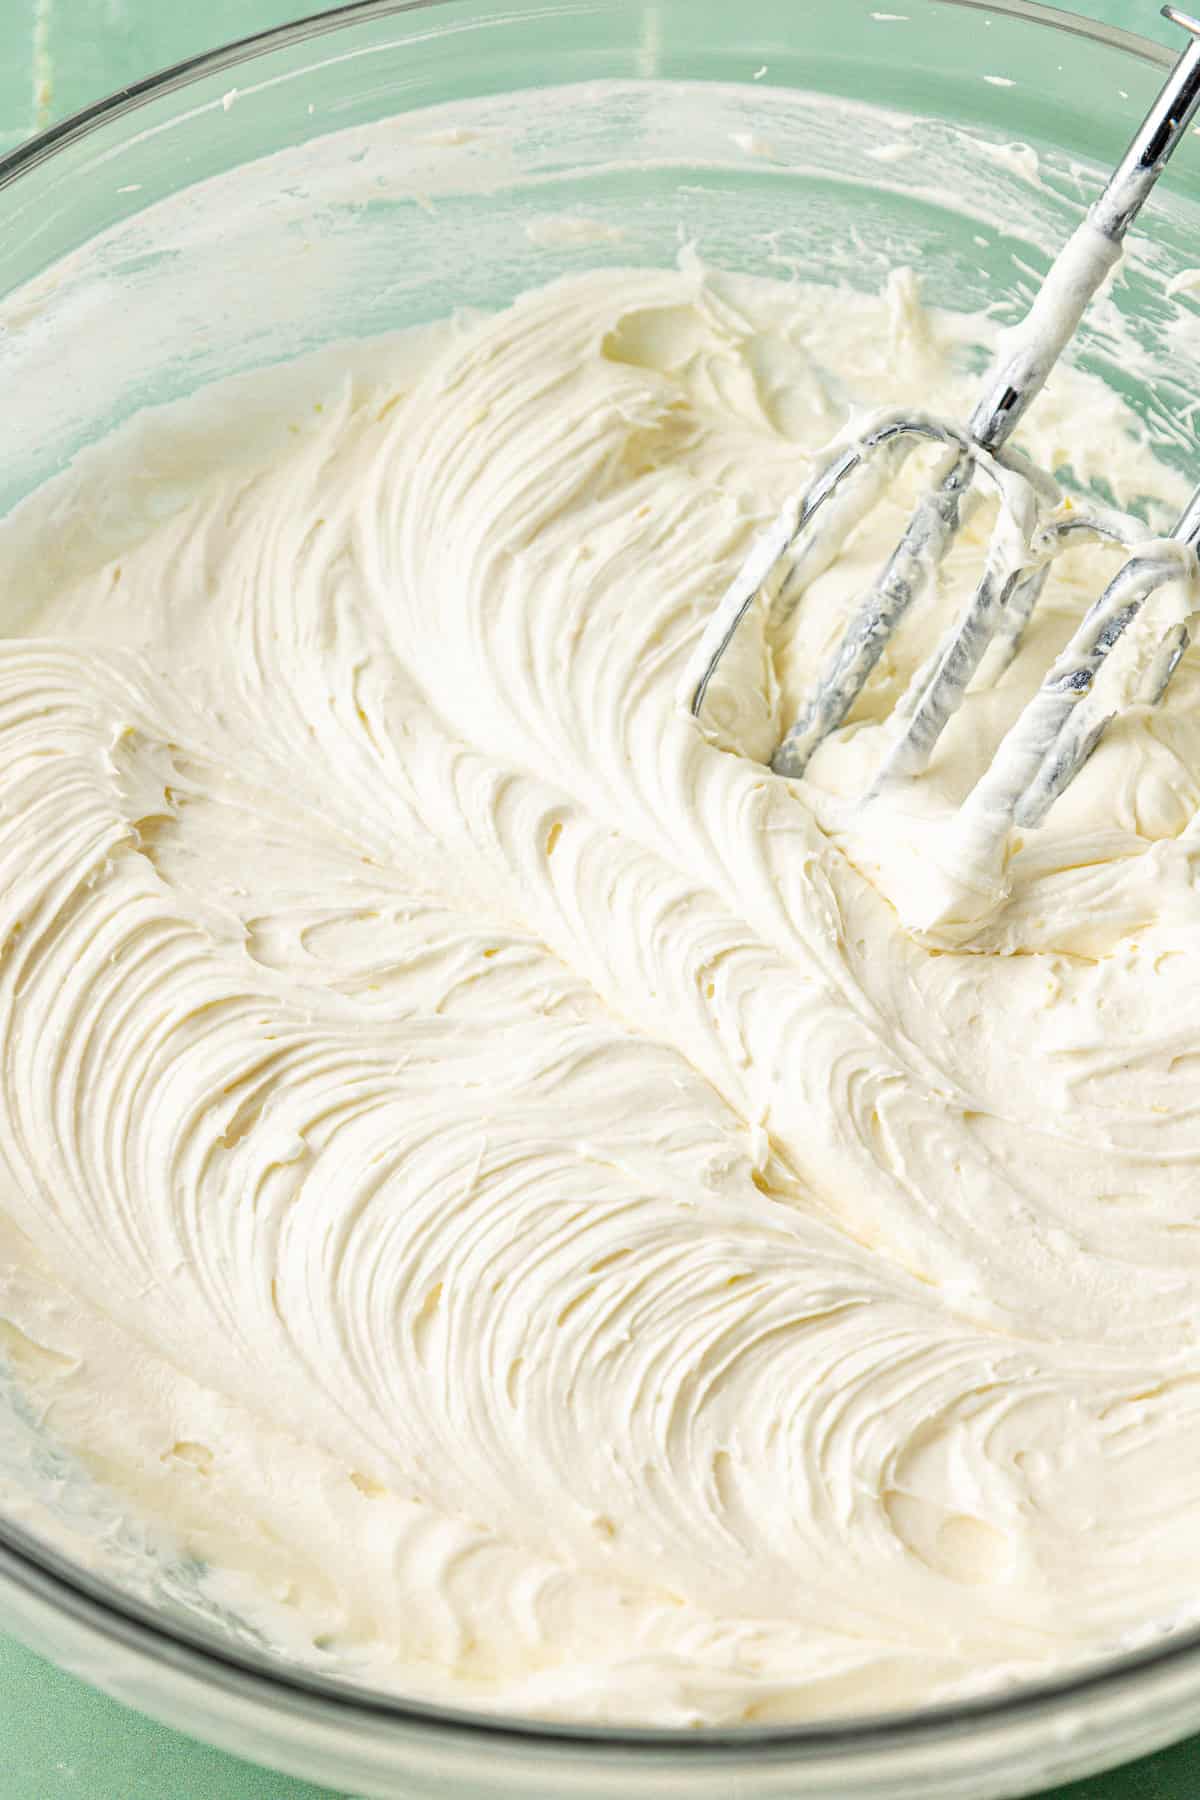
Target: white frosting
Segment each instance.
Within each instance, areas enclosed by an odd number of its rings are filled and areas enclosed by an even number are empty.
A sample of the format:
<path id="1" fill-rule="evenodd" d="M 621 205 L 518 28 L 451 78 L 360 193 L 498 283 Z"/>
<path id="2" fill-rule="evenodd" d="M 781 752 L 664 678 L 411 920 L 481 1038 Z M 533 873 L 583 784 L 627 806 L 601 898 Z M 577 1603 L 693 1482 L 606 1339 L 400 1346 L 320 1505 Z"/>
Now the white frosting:
<path id="1" fill-rule="evenodd" d="M 946 818 L 1118 558 L 1086 544 L 1062 558 L 1019 658 L 997 687 L 970 695 L 925 775 L 864 814 L 850 807 L 882 754 L 881 718 L 977 572 L 987 506 L 953 550 L 940 600 L 906 625 L 850 724 L 819 752 L 803 785 L 772 778 L 761 764 L 929 469 L 919 455 L 809 592 L 782 647 L 749 622 L 711 694 L 713 742 L 674 706 L 675 688 L 718 594 L 849 410 L 910 401 L 965 417 L 971 384 L 955 356 L 970 327 L 921 314 L 904 282 L 884 301 L 686 270 L 596 274 L 530 295 L 504 315 L 383 344 L 300 418 L 243 383 L 224 398 L 248 423 L 241 445 L 214 411 L 148 416 L 127 443 L 97 450 L 0 532 L 0 548 L 36 544 L 0 598 L 28 635 L 0 642 L 0 1145 L 4 1166 L 0 1333 L 50 1429 L 219 1573 L 223 1593 L 295 1653 L 388 1687 L 518 1711 L 669 1723 L 802 1717 L 915 1703 L 1058 1668 L 1194 1614 L 1200 1562 L 1200 1060 L 1194 812 L 1200 788 L 1197 664 L 1187 657 L 1163 710 L 1123 719 L 1043 828 L 1013 848 L 1003 898 L 968 952 L 920 941 L 897 922 L 921 911 L 920 822 Z M 1111 480 L 1120 500 L 1182 498 L 1105 389 L 1060 370 L 1022 434 L 1039 461 Z"/>

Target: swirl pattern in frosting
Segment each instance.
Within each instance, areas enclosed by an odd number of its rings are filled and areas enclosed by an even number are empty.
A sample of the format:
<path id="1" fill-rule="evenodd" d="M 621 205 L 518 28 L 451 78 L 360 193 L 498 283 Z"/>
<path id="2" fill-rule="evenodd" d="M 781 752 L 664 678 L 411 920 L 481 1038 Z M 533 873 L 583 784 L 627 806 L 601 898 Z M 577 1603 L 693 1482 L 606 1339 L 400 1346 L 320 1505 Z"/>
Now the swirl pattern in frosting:
<path id="1" fill-rule="evenodd" d="M 1162 710 L 1133 709 L 1043 829 L 1014 847 L 1007 898 L 966 946 L 904 928 L 922 865 L 916 823 L 952 809 L 1115 560 L 1093 545 L 1064 556 L 1013 668 L 969 699 L 928 774 L 867 820 L 846 804 L 879 753 L 880 721 L 977 569 L 986 513 L 963 534 L 936 604 L 889 651 L 871 694 L 798 785 L 771 777 L 762 760 L 927 473 L 916 462 L 812 587 L 786 647 L 743 634 L 704 736 L 674 703 L 681 668 L 748 543 L 853 408 L 912 398 L 963 413 L 972 322 L 924 316 L 903 278 L 880 300 L 684 271 L 600 272 L 530 294 L 505 313 L 380 344 L 292 422 L 281 385 L 273 438 L 208 456 L 184 409 L 145 428 L 136 484 L 117 444 L 81 464 L 74 513 L 50 489 L 25 507 L 47 550 L 35 602 L 9 574 L 4 602 L 22 632 L 0 641 L 0 1332 L 53 1427 L 137 1508 L 164 1520 L 301 1654 L 383 1685 L 517 1712 L 668 1724 L 781 1719 L 915 1704 L 1072 1664 L 1193 1615 L 1200 1537 L 1200 987 L 1193 814 L 1200 786 L 1197 666 L 1188 658 Z M 1063 371 L 1028 422 L 1033 455 L 1164 503 L 1179 489 L 1099 382 Z"/>

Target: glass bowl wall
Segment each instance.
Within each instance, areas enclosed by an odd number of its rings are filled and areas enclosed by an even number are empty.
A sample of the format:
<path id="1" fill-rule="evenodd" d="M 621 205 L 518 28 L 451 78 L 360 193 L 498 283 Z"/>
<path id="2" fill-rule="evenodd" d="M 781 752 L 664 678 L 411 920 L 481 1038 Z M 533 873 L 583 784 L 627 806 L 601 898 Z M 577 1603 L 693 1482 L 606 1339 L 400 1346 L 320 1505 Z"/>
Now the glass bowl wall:
<path id="1" fill-rule="evenodd" d="M 1157 89 L 1168 53 L 1021 1 L 905 0 L 902 17 L 857 0 L 477 0 L 370 0 L 200 58 L 115 97 L 0 160 L 0 514 L 131 415 L 227 376 L 469 307 L 496 308 L 529 286 L 600 264 L 670 264 L 691 251 L 720 267 L 877 287 L 898 262 L 917 268 L 927 301 L 1014 318 Z M 237 1752 L 366 1796 L 590 1800 L 888 1796 L 890 1800 L 998 1800 L 1143 1752 L 1200 1725 L 1200 1644 L 1177 1640 L 1060 1682 L 958 1707 L 854 1724 L 687 1734 L 564 1730 L 403 1704 L 289 1670 L 163 1577 L 148 1549 L 99 1528 L 105 1500 L 21 1408 L 19 1372 L 0 1384 L 0 1621 L 38 1649 L 132 1704 Z M 1189 394 L 1200 393 L 1200 334 L 1186 273 L 1200 258 L 1200 140 L 1184 148 L 1153 202 L 1121 279 L 1090 313 L 1077 354 L 1130 397 L 1168 456 L 1185 468 L 1200 460 Z M 54 578 L 54 548 L 29 543 L 29 602 Z"/>

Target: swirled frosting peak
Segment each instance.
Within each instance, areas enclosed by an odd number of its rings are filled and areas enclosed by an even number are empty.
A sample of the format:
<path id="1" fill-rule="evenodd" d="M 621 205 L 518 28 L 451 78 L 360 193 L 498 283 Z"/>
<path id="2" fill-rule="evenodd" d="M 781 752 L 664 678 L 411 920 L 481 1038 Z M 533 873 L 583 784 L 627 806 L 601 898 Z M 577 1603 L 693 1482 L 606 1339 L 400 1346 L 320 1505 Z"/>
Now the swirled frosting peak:
<path id="1" fill-rule="evenodd" d="M 1195 870 L 1200 718 L 1190 657 L 1162 710 L 1132 709 L 1044 827 L 1013 847 L 1003 900 L 968 948 L 914 936 L 900 916 L 922 872 L 918 825 L 951 812 L 1115 561 L 1094 545 L 1062 557 L 1015 664 L 970 698 L 928 771 L 871 827 L 851 804 L 877 759 L 884 715 L 977 573 L 988 509 L 962 535 L 937 598 L 887 652 L 875 688 L 798 784 L 771 777 L 763 762 L 928 472 L 917 459 L 811 587 L 786 644 L 742 634 L 701 732 L 674 704 L 681 669 L 748 544 L 855 408 L 922 400 L 962 415 L 971 322 L 923 315 L 903 278 L 885 299 L 683 271 L 600 272 L 529 294 L 498 317 L 443 325 L 225 392 L 220 409 L 167 411 L 90 455 L 0 532 L 40 555 L 7 564 L 0 662 L 0 1337 L 54 1429 L 140 1514 L 165 1521 L 236 1607 L 310 1661 L 397 1688 L 521 1712 L 679 1724 L 876 1711 L 1060 1668 L 1187 1616 L 1200 1572 L 1200 968 Z M 1028 420 L 1030 453 L 1164 503 L 1178 496 L 1115 397 L 1064 371 Z"/>

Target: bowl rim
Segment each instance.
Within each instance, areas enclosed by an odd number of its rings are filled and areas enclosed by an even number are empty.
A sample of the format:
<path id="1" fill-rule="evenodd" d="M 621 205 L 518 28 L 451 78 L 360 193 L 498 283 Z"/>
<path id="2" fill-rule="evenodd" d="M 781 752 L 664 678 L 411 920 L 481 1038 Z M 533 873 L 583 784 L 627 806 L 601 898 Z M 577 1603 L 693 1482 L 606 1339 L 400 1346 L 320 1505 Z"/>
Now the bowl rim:
<path id="1" fill-rule="evenodd" d="M 1140 1675 L 1165 1674 L 1200 1660 L 1200 1626 L 1173 1634 L 1154 1644 L 1095 1660 L 1067 1675 L 1027 1680 L 973 1697 L 899 1710 L 783 1724 L 687 1728 L 595 1725 L 484 1711 L 393 1695 L 336 1679 L 228 1643 L 201 1623 L 171 1617 L 56 1550 L 24 1527 L 0 1515 L 0 1584 L 117 1646 L 224 1687 L 249 1684 L 277 1705 L 282 1698 L 295 1710 L 313 1702 L 345 1722 L 412 1730 L 465 1741 L 495 1738 L 517 1745 L 652 1759 L 702 1755 L 707 1760 L 731 1760 L 751 1750 L 758 1756 L 845 1757 L 934 1742 L 987 1726 L 1016 1726 L 1070 1702 L 1103 1699 Z M 333 7 L 236 39 L 167 66 L 71 114 L 0 156 L 0 191 L 94 132 L 163 96 L 266 55 L 368 20 L 441 9 L 456 0 L 346 0 Z M 925 0 L 929 4 L 1002 15 L 1112 48 L 1164 69 L 1176 60 L 1170 49 L 1136 33 L 1033 0 Z M 503 0 L 475 0 L 501 14 Z"/>

